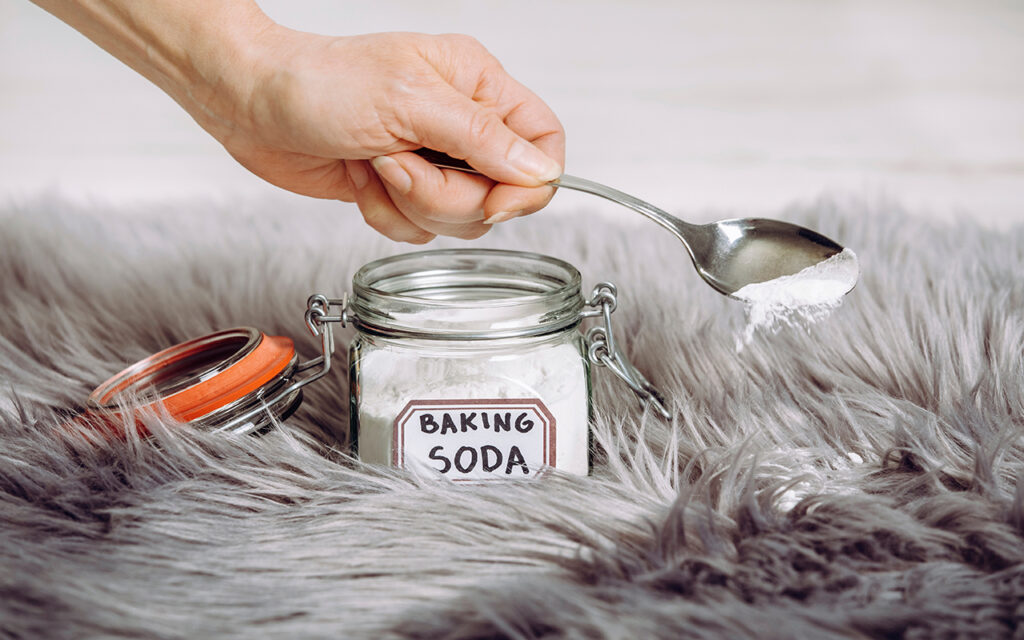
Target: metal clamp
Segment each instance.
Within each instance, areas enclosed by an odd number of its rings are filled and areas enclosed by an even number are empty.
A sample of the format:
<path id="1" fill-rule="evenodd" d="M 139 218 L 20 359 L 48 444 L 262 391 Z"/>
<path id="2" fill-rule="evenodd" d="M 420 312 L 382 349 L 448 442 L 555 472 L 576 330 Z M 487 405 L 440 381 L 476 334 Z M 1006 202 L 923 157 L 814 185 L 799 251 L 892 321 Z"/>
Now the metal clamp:
<path id="1" fill-rule="evenodd" d="M 643 402 L 653 407 L 662 417 L 669 419 L 671 415 L 666 406 L 662 395 L 628 360 L 615 343 L 611 315 L 617 307 L 617 290 L 614 284 L 606 282 L 597 283 L 593 290 L 591 299 L 586 301 L 586 306 L 592 309 L 581 312 L 581 317 L 603 317 L 603 325 L 591 327 L 586 334 L 587 356 L 592 364 L 608 368 L 629 386 Z"/>
<path id="2" fill-rule="evenodd" d="M 350 321 L 348 306 L 349 297 L 346 292 L 341 299 L 328 298 L 322 294 L 314 294 L 308 298 L 305 319 L 306 326 L 313 335 L 321 338 L 322 355 L 298 366 L 297 371 L 303 371 L 313 367 L 322 365 L 322 370 L 302 381 L 303 386 L 323 376 L 329 371 L 331 364 L 331 355 L 334 350 L 334 341 L 333 324 L 339 324 L 344 328 Z M 335 315 L 330 314 L 331 308 L 336 306 L 340 308 L 339 312 Z"/>
<path id="3" fill-rule="evenodd" d="M 351 319 L 348 307 L 349 301 L 349 294 L 345 293 L 341 299 L 331 299 L 322 294 L 314 294 L 308 298 L 305 319 L 307 327 L 314 336 L 319 336 L 321 327 L 328 323 L 339 323 L 343 327 L 347 326 Z M 332 306 L 340 307 L 340 312 L 336 315 L 329 315 Z"/>
<path id="4" fill-rule="evenodd" d="M 338 323 L 343 327 L 349 322 L 348 305 L 348 294 L 340 299 L 330 299 L 320 294 L 315 294 L 308 299 L 305 315 L 306 324 L 313 335 L 321 338 L 321 355 L 306 362 L 297 364 L 285 386 L 277 388 L 264 397 L 260 397 L 254 405 L 225 423 L 218 426 L 214 431 L 238 434 L 244 434 L 256 431 L 260 426 L 254 421 L 261 413 L 270 411 L 270 407 L 294 397 L 306 385 L 325 376 L 330 370 L 334 344 L 333 324 Z M 317 367 L 321 368 L 308 376 L 299 378 L 298 374 Z M 340 312 L 336 315 L 330 315 L 332 305 L 340 307 Z"/>

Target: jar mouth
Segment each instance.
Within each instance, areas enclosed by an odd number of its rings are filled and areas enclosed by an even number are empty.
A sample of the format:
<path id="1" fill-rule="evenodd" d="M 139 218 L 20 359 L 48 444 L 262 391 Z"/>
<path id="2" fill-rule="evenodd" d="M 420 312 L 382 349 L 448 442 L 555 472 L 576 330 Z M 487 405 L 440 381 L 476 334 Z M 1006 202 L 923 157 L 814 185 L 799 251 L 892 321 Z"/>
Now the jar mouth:
<path id="1" fill-rule="evenodd" d="M 490 249 L 449 249 L 409 253 L 382 259 L 366 264 L 354 275 L 352 309 L 356 326 L 362 331 L 385 336 L 436 339 L 481 339 L 541 335 L 577 326 L 584 303 L 581 293 L 581 276 L 576 268 L 565 261 L 535 253 Z"/>

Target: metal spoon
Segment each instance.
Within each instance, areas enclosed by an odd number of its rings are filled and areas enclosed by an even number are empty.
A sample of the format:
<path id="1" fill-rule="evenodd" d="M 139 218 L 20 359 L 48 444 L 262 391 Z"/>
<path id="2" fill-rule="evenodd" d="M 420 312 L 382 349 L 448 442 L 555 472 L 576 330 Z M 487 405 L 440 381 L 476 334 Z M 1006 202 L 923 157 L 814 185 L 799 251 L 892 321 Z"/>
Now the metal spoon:
<path id="1" fill-rule="evenodd" d="M 566 174 L 548 183 L 555 187 L 571 189 L 602 197 L 627 207 L 647 217 L 671 232 L 684 244 L 700 276 L 716 290 L 730 296 L 747 285 L 795 274 L 844 250 L 841 245 L 815 231 L 793 224 L 771 219 L 757 218 L 740 218 L 699 225 L 687 223 L 640 199 L 601 184 Z M 420 149 L 416 153 L 438 167 L 480 174 L 465 162 L 429 149 Z"/>

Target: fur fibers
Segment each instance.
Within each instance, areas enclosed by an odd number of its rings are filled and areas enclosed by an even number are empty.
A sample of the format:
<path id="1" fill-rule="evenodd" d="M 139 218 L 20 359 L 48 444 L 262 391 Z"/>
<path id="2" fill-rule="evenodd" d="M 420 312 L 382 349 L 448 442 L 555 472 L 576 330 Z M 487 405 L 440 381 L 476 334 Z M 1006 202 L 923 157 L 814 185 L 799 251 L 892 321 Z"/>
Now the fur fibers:
<path id="1" fill-rule="evenodd" d="M 230 438 L 152 416 L 148 436 L 112 441 L 67 424 L 93 386 L 131 362 L 184 339 L 243 324 L 293 338 L 305 358 L 317 353 L 301 319 L 308 294 L 341 295 L 356 268 L 371 259 L 412 249 L 374 235 L 349 206 L 284 198 L 250 203 L 171 202 L 144 212 L 44 198 L 6 204 L 0 214 L 0 638 L 859 638 L 1024 637 L 1024 227 L 988 230 L 967 222 L 928 224 L 884 203 L 822 201 L 778 213 L 777 217 L 806 224 L 853 248 L 861 258 L 862 281 L 832 317 L 808 328 L 761 336 L 737 354 L 742 308 L 701 283 L 679 243 L 652 224 L 589 224 L 585 215 L 540 214 L 502 225 L 472 245 L 522 249 L 555 255 L 579 266 L 587 286 L 612 279 L 622 293 L 614 322 L 631 359 L 671 401 L 671 421 L 644 410 L 606 370 L 596 370 L 593 476 L 459 487 L 356 462 L 347 455 L 348 390 L 344 365 L 308 389 L 302 409 L 264 437 Z"/>

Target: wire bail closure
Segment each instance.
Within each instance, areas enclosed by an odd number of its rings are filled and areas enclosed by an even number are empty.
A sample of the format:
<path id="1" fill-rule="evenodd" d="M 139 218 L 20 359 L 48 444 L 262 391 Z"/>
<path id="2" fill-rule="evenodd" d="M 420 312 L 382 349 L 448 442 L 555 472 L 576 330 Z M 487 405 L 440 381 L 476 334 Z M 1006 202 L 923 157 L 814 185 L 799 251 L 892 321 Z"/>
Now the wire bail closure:
<path id="1" fill-rule="evenodd" d="M 671 415 L 665 404 L 663 396 L 628 360 L 616 344 L 614 336 L 611 315 L 617 307 L 617 289 L 614 284 L 607 282 L 600 282 L 593 289 L 591 298 L 584 303 L 593 310 L 586 310 L 581 313 L 581 318 L 598 317 L 603 318 L 603 324 L 591 327 L 587 332 L 585 339 L 589 361 L 594 365 L 608 368 L 632 389 L 642 402 L 651 406 L 665 419 L 670 419 Z"/>
<path id="2" fill-rule="evenodd" d="M 306 324 L 313 335 L 321 338 L 321 355 L 303 363 L 296 365 L 288 385 L 264 398 L 255 406 L 213 430 L 217 432 L 227 432 L 237 434 L 244 434 L 256 431 L 258 427 L 254 421 L 257 416 L 279 402 L 297 393 L 305 386 L 325 376 L 331 367 L 334 344 L 333 323 L 340 323 L 344 328 L 348 320 L 347 308 L 348 302 L 348 294 L 340 299 L 330 299 L 320 294 L 315 294 L 308 299 L 305 317 Z M 336 305 L 342 308 L 338 315 L 329 315 L 330 307 Z M 298 375 L 317 367 L 320 369 L 300 379 Z"/>
<path id="3" fill-rule="evenodd" d="M 297 371 L 303 371 L 318 366 L 322 366 L 321 370 L 301 381 L 301 387 L 325 375 L 331 368 L 331 359 L 334 349 L 334 337 L 333 324 L 339 324 L 344 328 L 350 321 L 348 308 L 349 296 L 346 292 L 341 299 L 328 298 L 322 294 L 314 294 L 308 298 L 305 319 L 306 326 L 314 336 L 321 338 L 321 347 L 322 355 L 298 366 Z M 330 315 L 331 307 L 340 307 L 340 311 L 335 315 Z"/>

